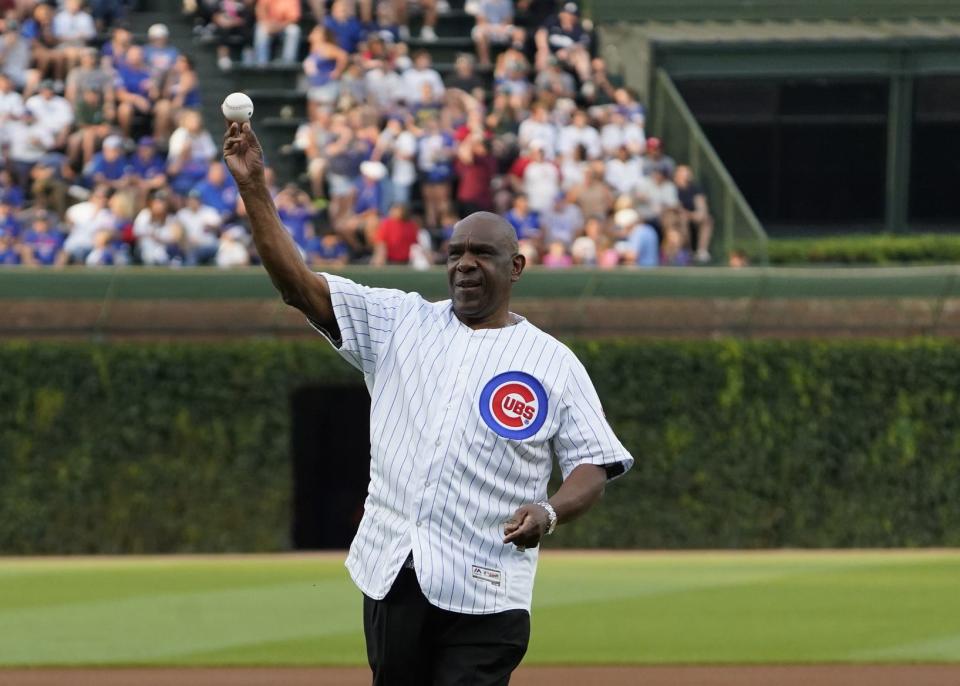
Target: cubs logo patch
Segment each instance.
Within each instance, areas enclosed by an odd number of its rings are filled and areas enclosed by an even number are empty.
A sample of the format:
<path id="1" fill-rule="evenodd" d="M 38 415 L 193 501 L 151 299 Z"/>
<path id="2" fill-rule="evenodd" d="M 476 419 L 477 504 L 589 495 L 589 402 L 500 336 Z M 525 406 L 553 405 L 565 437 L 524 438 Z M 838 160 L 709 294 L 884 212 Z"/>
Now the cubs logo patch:
<path id="1" fill-rule="evenodd" d="M 547 394 L 539 381 L 527 373 L 516 371 L 509 371 L 497 375 L 486 383 L 480 395 L 479 410 L 482 418 L 489 428 L 502 437 L 511 439 L 520 440 L 533 435 L 541 428 L 546 419 L 548 408 Z"/>

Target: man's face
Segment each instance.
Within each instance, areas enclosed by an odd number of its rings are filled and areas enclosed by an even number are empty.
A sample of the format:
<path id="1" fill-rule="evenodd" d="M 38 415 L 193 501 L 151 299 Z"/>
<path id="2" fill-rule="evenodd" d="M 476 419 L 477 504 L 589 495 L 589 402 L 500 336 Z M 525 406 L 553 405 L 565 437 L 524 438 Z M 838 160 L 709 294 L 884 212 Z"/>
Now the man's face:
<path id="1" fill-rule="evenodd" d="M 141 68 L 143 61 L 143 54 L 141 48 L 138 46 L 133 46 L 126 52 L 126 60 L 131 67 L 136 68 Z"/>
<path id="2" fill-rule="evenodd" d="M 512 283 L 519 279 L 525 263 L 524 258 L 515 252 L 514 244 L 505 229 L 492 217 L 473 215 L 455 225 L 449 245 L 449 254 L 447 265 L 449 290 L 454 310 L 458 316 L 467 321 L 482 321 L 492 315 L 509 302 Z"/>

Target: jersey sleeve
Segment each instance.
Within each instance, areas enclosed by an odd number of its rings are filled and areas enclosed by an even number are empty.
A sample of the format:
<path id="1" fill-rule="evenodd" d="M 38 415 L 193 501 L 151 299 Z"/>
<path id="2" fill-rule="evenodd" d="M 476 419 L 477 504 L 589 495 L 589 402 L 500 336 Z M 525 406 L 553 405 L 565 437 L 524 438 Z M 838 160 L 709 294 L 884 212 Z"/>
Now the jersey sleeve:
<path id="1" fill-rule="evenodd" d="M 329 287 L 334 312 L 340 332 L 340 340 L 335 340 L 330 333 L 311 320 L 311 325 L 332 343 L 342 357 L 365 374 L 373 374 L 394 330 L 404 299 L 408 294 L 400 290 L 366 287 L 339 276 L 323 273 Z"/>
<path id="2" fill-rule="evenodd" d="M 580 464 L 591 464 L 606 467 L 608 479 L 617 478 L 632 467 L 634 459 L 617 438 L 604 415 L 598 395 L 584 367 L 577 359 L 573 358 L 567 382 L 565 386 L 559 407 L 559 428 L 553 439 L 553 449 L 556 456 L 564 479 Z"/>

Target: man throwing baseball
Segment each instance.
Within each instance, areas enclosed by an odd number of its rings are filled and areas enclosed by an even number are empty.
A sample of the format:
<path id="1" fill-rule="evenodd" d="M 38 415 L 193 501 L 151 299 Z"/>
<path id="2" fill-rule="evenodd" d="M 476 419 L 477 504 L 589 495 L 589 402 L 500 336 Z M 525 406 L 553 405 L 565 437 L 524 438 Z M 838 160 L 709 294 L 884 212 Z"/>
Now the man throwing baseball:
<path id="1" fill-rule="evenodd" d="M 631 468 L 633 460 L 606 422 L 596 393 L 583 366 L 565 346 L 509 310 L 511 291 L 526 266 L 511 225 L 496 215 L 478 211 L 457 223 L 450 241 L 447 271 L 450 300 L 431 304 L 415 293 L 365 287 L 339 276 L 311 272 L 279 219 L 264 179 L 262 150 L 249 124 L 232 123 L 225 134 L 224 155 L 245 204 L 260 257 L 284 302 L 298 309 L 364 377 L 371 396 L 371 476 L 363 517 L 345 566 L 364 595 L 364 627 L 374 686 L 506 685 L 526 651 L 530 628 L 529 613 L 540 540 L 558 526 L 586 512 L 602 495 L 606 482 Z M 564 477 L 563 485 L 548 499 L 547 487 L 554 457 Z"/>

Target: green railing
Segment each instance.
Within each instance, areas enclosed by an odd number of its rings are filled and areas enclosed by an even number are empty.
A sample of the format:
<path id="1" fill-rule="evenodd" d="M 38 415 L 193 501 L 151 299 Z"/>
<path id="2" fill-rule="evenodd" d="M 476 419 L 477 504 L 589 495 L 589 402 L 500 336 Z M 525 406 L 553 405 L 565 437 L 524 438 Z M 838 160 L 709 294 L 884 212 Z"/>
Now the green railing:
<path id="1" fill-rule="evenodd" d="M 808 19 L 829 19 L 842 20 L 859 19 L 876 20 L 880 19 L 899 20 L 913 17 L 936 18 L 960 17 L 960 4 L 954 0 L 593 0 L 589 3 L 592 18 L 599 22 L 626 21 L 701 21 L 706 20 L 741 21 Z"/>
<path id="2" fill-rule="evenodd" d="M 760 223 L 669 76 L 663 69 L 657 69 L 655 77 L 652 98 L 653 105 L 651 130 L 664 140 L 665 148 L 679 161 L 690 165 L 696 177 L 705 189 L 716 224 L 719 241 L 715 241 L 719 253 L 729 256 L 733 251 L 741 251 L 763 264 L 767 263 L 767 236 Z"/>

